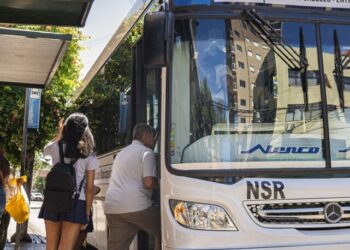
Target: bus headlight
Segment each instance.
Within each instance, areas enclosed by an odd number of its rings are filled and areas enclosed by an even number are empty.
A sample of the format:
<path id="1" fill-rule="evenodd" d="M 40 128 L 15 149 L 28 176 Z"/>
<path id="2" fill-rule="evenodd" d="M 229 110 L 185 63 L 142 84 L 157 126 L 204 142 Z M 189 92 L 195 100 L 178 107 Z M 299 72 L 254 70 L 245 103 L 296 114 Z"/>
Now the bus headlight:
<path id="1" fill-rule="evenodd" d="M 209 230 L 218 231 L 222 230 L 233 231 L 237 231 L 236 227 L 227 213 L 223 208 L 215 205 L 198 203 L 191 202 L 185 201 L 174 200 L 170 200 L 170 206 L 172 210 L 173 215 L 176 221 L 181 225 L 187 228 L 199 230 Z"/>

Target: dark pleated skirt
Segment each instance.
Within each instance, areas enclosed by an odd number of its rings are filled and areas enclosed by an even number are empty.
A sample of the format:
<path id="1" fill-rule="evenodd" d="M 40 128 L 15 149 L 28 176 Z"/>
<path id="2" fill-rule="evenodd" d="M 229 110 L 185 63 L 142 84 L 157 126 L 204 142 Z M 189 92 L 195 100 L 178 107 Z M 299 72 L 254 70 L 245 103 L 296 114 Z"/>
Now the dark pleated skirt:
<path id="1" fill-rule="evenodd" d="M 55 212 L 47 209 L 45 209 L 44 203 L 40 209 L 39 216 L 37 217 L 47 220 L 55 222 L 58 222 L 65 221 L 73 223 L 82 224 L 84 225 L 88 223 L 86 212 L 86 201 L 84 200 L 76 200 L 70 212 L 64 213 Z"/>

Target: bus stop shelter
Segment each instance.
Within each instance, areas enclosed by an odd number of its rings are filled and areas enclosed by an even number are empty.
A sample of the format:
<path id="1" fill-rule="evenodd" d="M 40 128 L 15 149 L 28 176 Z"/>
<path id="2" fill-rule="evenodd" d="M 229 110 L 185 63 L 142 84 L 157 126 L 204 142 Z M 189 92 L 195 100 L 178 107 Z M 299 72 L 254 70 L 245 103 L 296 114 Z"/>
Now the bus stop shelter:
<path id="1" fill-rule="evenodd" d="M 84 26 L 89 12 L 92 6 L 93 0 L 0 0 L 0 23 L 34 24 L 42 25 L 73 26 L 80 27 Z"/>
<path id="2" fill-rule="evenodd" d="M 66 51 L 71 39 L 71 35 L 52 33 L 28 31 L 24 30 L 0 28 L 0 84 L 5 85 L 15 85 L 27 87 L 42 88 L 51 81 Z"/>
<path id="3" fill-rule="evenodd" d="M 0 84 L 13 85 L 41 88 L 48 84 L 54 75 L 71 39 L 71 35 L 8 29 L 0 28 Z M 54 26 L 73 26 L 80 27 L 84 26 L 93 2 L 93 0 L 56 0 L 52 1 L 44 0 L 0 0 L 0 23 L 7 24 L 56 25 Z"/>

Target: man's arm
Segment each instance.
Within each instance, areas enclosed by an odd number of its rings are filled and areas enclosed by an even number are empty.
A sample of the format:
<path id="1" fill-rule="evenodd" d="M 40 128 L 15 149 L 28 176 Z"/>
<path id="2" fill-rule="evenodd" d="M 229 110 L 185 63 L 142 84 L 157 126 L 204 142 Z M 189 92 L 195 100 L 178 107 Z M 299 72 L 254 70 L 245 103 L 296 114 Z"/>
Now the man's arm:
<path id="1" fill-rule="evenodd" d="M 157 178 L 152 176 L 146 176 L 148 177 L 143 177 L 143 184 L 144 188 L 149 189 L 156 189 L 158 187 Z"/>
<path id="2" fill-rule="evenodd" d="M 156 167 L 156 163 L 154 155 L 154 153 L 149 151 L 147 152 L 145 152 L 143 156 L 143 184 L 144 188 L 149 189 L 153 189 L 157 188 L 158 184 L 157 180 Z"/>

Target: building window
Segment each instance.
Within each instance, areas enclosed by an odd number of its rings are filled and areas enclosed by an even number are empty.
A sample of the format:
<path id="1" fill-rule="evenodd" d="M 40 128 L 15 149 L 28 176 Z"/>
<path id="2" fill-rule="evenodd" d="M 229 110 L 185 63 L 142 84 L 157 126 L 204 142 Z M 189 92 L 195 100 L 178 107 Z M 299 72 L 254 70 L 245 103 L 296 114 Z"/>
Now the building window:
<path id="1" fill-rule="evenodd" d="M 256 54 L 256 59 L 260 61 L 262 60 L 260 59 L 262 59 L 260 54 Z"/>
<path id="2" fill-rule="evenodd" d="M 242 47 L 241 46 L 237 44 L 236 47 L 239 52 L 242 52 Z"/>
<path id="3" fill-rule="evenodd" d="M 261 47 L 266 50 L 270 49 L 267 47 L 269 46 L 264 45 Z"/>
<path id="4" fill-rule="evenodd" d="M 257 42 L 253 42 L 253 44 L 255 47 L 259 47 L 259 44 Z"/>
<path id="5" fill-rule="evenodd" d="M 237 89 L 237 82 L 234 81 L 232 86 L 233 86 L 232 90 L 236 91 Z"/>
<path id="6" fill-rule="evenodd" d="M 231 69 L 232 71 L 236 71 L 236 65 L 233 61 L 231 64 Z"/>
<path id="7" fill-rule="evenodd" d="M 250 43 L 252 41 L 250 39 L 246 37 L 246 39 L 245 37 L 246 42 Z"/>
<path id="8" fill-rule="evenodd" d="M 246 82 L 244 80 L 240 80 L 240 86 L 244 88 L 246 87 Z"/>
<path id="9" fill-rule="evenodd" d="M 244 69 L 244 63 L 240 61 L 238 61 L 238 64 L 239 68 Z"/>
<path id="10" fill-rule="evenodd" d="M 301 74 L 299 70 L 294 70 L 290 69 L 289 68 L 288 73 L 289 86 L 294 87 L 298 87 L 302 86 Z M 315 86 L 319 84 L 318 79 L 318 71 L 307 71 L 307 78 L 308 86 Z"/>
<path id="11" fill-rule="evenodd" d="M 240 33 L 238 31 L 234 30 L 234 34 L 238 37 L 240 37 Z"/>
<path id="12" fill-rule="evenodd" d="M 250 71 L 253 73 L 255 72 L 255 68 L 253 66 L 249 66 Z"/>
<path id="13" fill-rule="evenodd" d="M 241 119 L 241 123 L 246 123 L 246 118 L 245 117 L 241 117 L 240 121 Z"/>
<path id="14" fill-rule="evenodd" d="M 248 56 L 252 57 L 253 55 L 252 51 L 248 50 L 247 52 Z"/>
<path id="15" fill-rule="evenodd" d="M 235 92 L 233 95 L 233 104 L 234 108 L 237 108 L 238 104 L 237 106 L 237 95 Z"/>
<path id="16" fill-rule="evenodd" d="M 242 106 L 246 106 L 246 100 L 244 99 L 240 99 L 240 105 Z"/>

